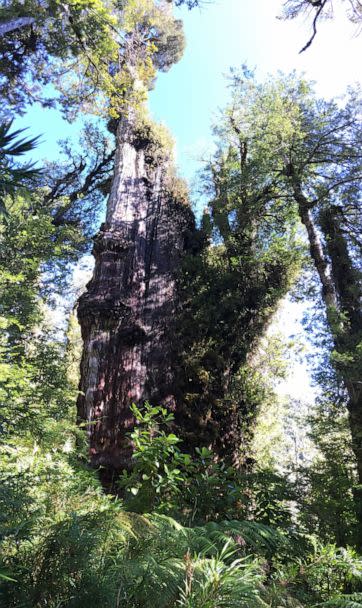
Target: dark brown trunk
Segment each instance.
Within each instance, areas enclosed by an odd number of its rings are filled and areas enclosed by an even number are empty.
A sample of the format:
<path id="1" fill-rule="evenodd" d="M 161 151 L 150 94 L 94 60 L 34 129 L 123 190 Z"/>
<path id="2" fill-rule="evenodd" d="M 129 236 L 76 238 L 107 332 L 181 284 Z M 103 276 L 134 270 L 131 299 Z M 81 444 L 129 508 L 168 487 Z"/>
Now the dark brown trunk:
<path id="1" fill-rule="evenodd" d="M 362 277 L 360 272 L 353 265 L 347 242 L 342 227 L 342 219 L 339 208 L 331 205 L 320 214 L 320 223 L 323 234 L 325 235 L 327 252 L 331 262 L 332 276 L 339 302 L 340 309 L 347 315 L 348 321 L 346 328 L 351 336 L 357 338 L 362 329 L 362 312 L 361 308 L 362 296 L 362 290 L 361 285 Z"/>
<path id="2" fill-rule="evenodd" d="M 103 465 L 107 470 L 119 471 L 130 466 L 132 447 L 125 434 L 132 429 L 134 422 L 130 409 L 131 403 L 142 404 L 146 400 L 175 409 L 175 399 L 173 391 L 172 352 L 172 340 L 175 299 L 175 277 L 184 247 L 184 235 L 191 217 L 191 210 L 174 200 L 169 188 L 170 152 L 165 152 L 155 160 L 148 152 L 149 141 L 136 139 L 132 123 L 121 122 L 118 128 L 114 178 L 108 204 L 106 220 L 94 242 L 95 269 L 93 277 L 85 294 L 80 298 L 78 312 L 84 342 L 78 410 L 78 418 L 89 423 L 88 429 L 91 463 L 95 466 Z"/>

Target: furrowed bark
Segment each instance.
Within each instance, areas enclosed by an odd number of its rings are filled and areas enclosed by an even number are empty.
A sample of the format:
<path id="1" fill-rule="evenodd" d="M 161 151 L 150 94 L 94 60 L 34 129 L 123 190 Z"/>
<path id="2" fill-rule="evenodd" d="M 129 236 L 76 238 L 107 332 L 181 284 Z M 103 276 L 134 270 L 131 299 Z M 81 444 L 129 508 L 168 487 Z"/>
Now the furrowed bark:
<path id="1" fill-rule="evenodd" d="M 118 127 L 114 177 L 108 204 L 106 220 L 95 240 L 93 252 L 96 260 L 94 274 L 86 293 L 80 298 L 78 312 L 84 343 L 81 371 L 80 396 L 78 400 L 78 418 L 88 422 L 88 429 L 91 463 L 95 466 L 101 465 L 116 472 L 130 466 L 132 447 L 125 434 L 132 429 L 134 422 L 130 409 L 132 403 L 141 404 L 146 400 L 175 409 L 175 397 L 173 393 L 172 341 L 175 301 L 175 278 L 184 247 L 184 235 L 190 221 L 190 210 L 172 198 L 168 187 L 169 179 L 170 153 L 165 153 L 156 161 L 148 155 L 148 140 L 137 140 L 133 123 L 124 120 Z"/>
<path id="2" fill-rule="evenodd" d="M 313 260 L 322 285 L 322 296 L 327 308 L 327 314 L 329 309 L 337 309 L 338 305 L 336 289 L 331 274 L 331 270 L 324 254 L 323 247 L 314 222 L 312 217 L 310 205 L 308 200 L 303 193 L 301 185 L 297 177 L 292 173 L 292 185 L 295 202 L 298 204 L 300 218 L 306 229 L 308 237 L 310 249 L 310 253 Z"/>

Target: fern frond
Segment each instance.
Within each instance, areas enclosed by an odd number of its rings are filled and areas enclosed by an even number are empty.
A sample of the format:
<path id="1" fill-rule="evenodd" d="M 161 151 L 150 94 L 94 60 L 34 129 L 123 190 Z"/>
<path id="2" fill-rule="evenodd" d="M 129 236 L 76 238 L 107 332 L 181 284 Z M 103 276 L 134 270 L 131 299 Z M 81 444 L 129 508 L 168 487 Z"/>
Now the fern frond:
<path id="1" fill-rule="evenodd" d="M 184 579 L 185 570 L 185 566 L 182 560 L 173 558 L 166 559 L 161 562 L 153 556 L 149 554 L 140 559 L 133 562 L 124 562 L 121 572 L 121 577 L 125 586 L 125 580 L 127 585 L 125 598 L 127 599 L 128 604 L 133 601 L 144 608 L 167 608 L 175 603 L 179 594 L 179 589 Z"/>
<path id="2" fill-rule="evenodd" d="M 273 553 L 283 545 L 288 544 L 285 536 L 280 532 L 266 525 L 254 522 L 231 520 L 218 523 L 210 522 L 204 526 L 195 528 L 190 531 L 190 535 L 193 545 L 193 549 L 203 552 L 209 546 L 213 546 L 218 549 L 222 545 L 231 540 L 239 547 L 250 552 L 268 552 Z"/>
<path id="3" fill-rule="evenodd" d="M 362 593 L 352 593 L 354 594 L 342 595 L 338 596 L 329 600 L 317 605 L 326 608 L 362 608 Z"/>

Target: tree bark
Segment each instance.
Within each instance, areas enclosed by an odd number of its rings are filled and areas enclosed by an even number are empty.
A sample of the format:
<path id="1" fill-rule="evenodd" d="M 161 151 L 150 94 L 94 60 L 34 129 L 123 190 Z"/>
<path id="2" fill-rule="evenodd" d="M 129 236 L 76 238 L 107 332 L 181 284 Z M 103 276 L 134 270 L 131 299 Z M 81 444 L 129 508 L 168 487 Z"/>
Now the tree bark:
<path id="1" fill-rule="evenodd" d="M 3 36 L 13 31 L 21 28 L 26 27 L 35 23 L 35 18 L 31 17 L 18 17 L 4 23 L 0 23 L 0 36 Z"/>
<path id="2" fill-rule="evenodd" d="M 80 298 L 78 312 L 84 342 L 78 410 L 79 419 L 88 422 L 88 428 L 91 464 L 115 471 L 130 467 L 132 447 L 125 434 L 132 429 L 134 422 L 130 409 L 132 403 L 141 404 L 147 400 L 175 410 L 175 397 L 173 393 L 172 342 L 176 290 L 175 278 L 184 248 L 184 235 L 192 219 L 190 209 L 173 199 L 169 187 L 170 156 L 168 152 L 156 161 L 148 154 L 149 141 L 136 139 L 133 123 L 124 119 L 118 126 L 114 176 L 108 204 L 106 220 L 94 242 L 95 271 L 86 293 Z"/>
<path id="3" fill-rule="evenodd" d="M 362 298 L 362 281 L 361 273 L 354 267 L 346 239 L 341 226 L 340 210 L 332 204 L 320 214 L 321 227 L 326 239 L 327 252 L 331 261 L 332 274 L 338 297 L 341 312 L 345 315 L 346 319 L 343 324 L 343 330 L 335 338 L 336 349 L 340 353 L 354 356 L 356 360 L 350 360 L 338 366 L 338 370 L 343 379 L 349 398 L 348 403 L 349 419 L 352 438 L 352 446 L 356 459 L 359 485 L 354 490 L 357 515 L 360 525 L 358 544 L 362 548 L 362 372 L 361 365 L 362 359 L 358 351 L 359 346 L 362 342 L 362 312 L 361 308 Z"/>
<path id="4" fill-rule="evenodd" d="M 301 183 L 293 170 L 289 172 L 295 200 L 298 204 L 301 221 L 306 226 L 310 247 L 310 253 L 322 284 L 322 294 L 326 307 L 327 317 L 336 351 L 341 357 L 341 363 L 334 364 L 336 370 L 343 382 L 348 394 L 348 403 L 349 423 L 352 440 L 352 448 L 356 458 L 358 480 L 358 484 L 354 489 L 354 496 L 357 520 L 359 524 L 357 546 L 362 548 L 362 380 L 361 357 L 358 351 L 358 345 L 362 342 L 361 277 L 353 265 L 346 240 L 342 231 L 337 208 L 330 206 L 320 214 L 321 229 L 326 239 L 326 255 L 311 213 L 311 205 L 303 193 Z M 350 360 L 351 354 L 354 360 Z M 347 358 L 345 363 L 343 357 Z"/>
<path id="5" fill-rule="evenodd" d="M 310 249 L 310 253 L 313 260 L 321 282 L 323 299 L 326 305 L 328 315 L 328 309 L 337 309 L 338 305 L 336 289 L 331 274 L 331 269 L 325 257 L 322 244 L 312 216 L 310 203 L 303 193 L 301 183 L 292 170 L 292 187 L 295 201 L 298 205 L 300 218 L 307 231 Z"/>

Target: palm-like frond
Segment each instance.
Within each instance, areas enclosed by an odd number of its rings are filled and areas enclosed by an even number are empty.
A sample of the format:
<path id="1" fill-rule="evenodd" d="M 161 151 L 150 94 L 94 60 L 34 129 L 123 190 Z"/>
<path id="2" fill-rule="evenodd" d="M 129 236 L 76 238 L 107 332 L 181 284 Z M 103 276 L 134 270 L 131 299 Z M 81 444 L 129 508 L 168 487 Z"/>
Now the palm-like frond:
<path id="1" fill-rule="evenodd" d="M 178 605 L 183 608 L 231 608 L 261 608 L 266 605 L 260 597 L 260 584 L 263 577 L 259 565 L 248 558 L 235 558 L 235 551 L 231 546 L 231 542 L 227 542 L 219 553 L 211 558 L 206 559 L 202 555 L 195 558 L 189 565 L 188 572 Z"/>
<path id="2" fill-rule="evenodd" d="M 27 181 L 35 178 L 40 174 L 41 170 L 35 167 L 35 163 L 30 162 L 19 164 L 16 159 L 26 153 L 34 149 L 39 141 L 39 137 L 29 138 L 18 138 L 26 129 L 19 129 L 11 132 L 12 125 L 12 121 L 0 123 L 0 213 L 7 214 L 4 199 L 6 195 L 13 195 L 17 189 L 25 185 Z"/>
<path id="3" fill-rule="evenodd" d="M 39 136 L 28 139 L 27 138 L 17 139 L 26 129 L 19 129 L 11 132 L 12 125 L 12 121 L 0 123 L 0 159 L 2 155 L 19 156 L 34 149 L 39 141 Z"/>

